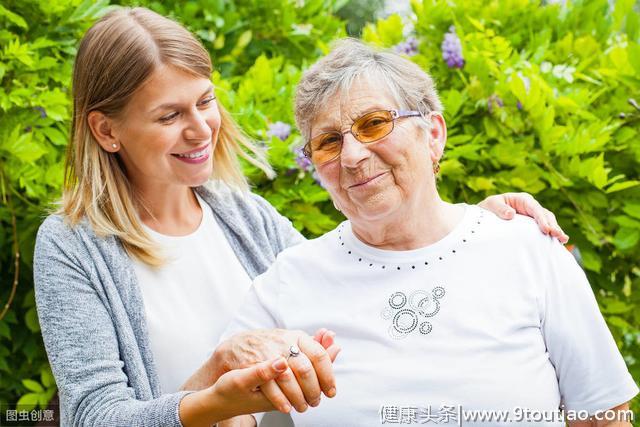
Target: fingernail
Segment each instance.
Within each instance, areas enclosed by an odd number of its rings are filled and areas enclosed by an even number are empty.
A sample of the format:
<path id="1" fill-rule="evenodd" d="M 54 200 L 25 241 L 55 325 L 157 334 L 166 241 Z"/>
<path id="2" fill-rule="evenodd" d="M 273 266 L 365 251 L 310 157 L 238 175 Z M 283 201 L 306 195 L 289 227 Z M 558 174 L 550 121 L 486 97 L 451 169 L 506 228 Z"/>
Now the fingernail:
<path id="1" fill-rule="evenodd" d="M 321 400 L 321 398 L 318 398 L 318 399 L 314 401 L 309 403 L 311 407 L 316 407 L 320 404 Z"/>
<path id="2" fill-rule="evenodd" d="M 299 408 L 295 409 L 300 413 L 306 412 L 305 411 L 309 408 L 308 407 L 305 403 L 303 406 L 302 404 Z"/>
<path id="3" fill-rule="evenodd" d="M 287 364 L 284 358 L 279 358 L 279 359 L 275 361 L 272 365 L 272 366 L 276 371 L 281 372 L 285 371 L 287 367 Z"/>
<path id="4" fill-rule="evenodd" d="M 289 413 L 291 410 L 291 406 L 288 404 L 286 404 L 281 407 L 280 411 L 284 413 Z"/>
<path id="5" fill-rule="evenodd" d="M 336 394 L 336 389 L 337 388 L 333 387 L 328 391 L 327 396 L 331 398 L 335 396 Z"/>

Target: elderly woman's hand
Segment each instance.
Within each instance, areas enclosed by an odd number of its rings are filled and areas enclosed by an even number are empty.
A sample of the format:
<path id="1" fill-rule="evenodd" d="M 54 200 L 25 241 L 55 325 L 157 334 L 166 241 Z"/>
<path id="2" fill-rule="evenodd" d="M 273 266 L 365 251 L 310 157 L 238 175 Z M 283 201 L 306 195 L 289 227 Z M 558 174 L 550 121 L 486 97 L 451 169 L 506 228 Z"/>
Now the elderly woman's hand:
<path id="1" fill-rule="evenodd" d="M 308 406 L 318 406 L 322 393 L 329 397 L 335 396 L 336 392 L 332 366 L 332 362 L 340 350 L 333 340 L 335 334 L 325 329 L 320 330 L 312 337 L 301 331 L 292 331 L 280 329 L 258 330 L 238 334 L 219 345 L 213 356 L 220 374 L 236 369 L 249 367 L 264 360 L 279 356 L 289 357 L 291 345 L 296 345 L 300 351 L 298 356 L 288 358 L 289 368 L 275 380 L 261 386 L 261 390 L 277 409 L 283 412 L 289 412 L 288 407 L 289 402 L 298 412 L 304 412 Z"/>
<path id="2" fill-rule="evenodd" d="M 506 193 L 498 195 L 489 196 L 477 205 L 494 212 L 493 213 L 506 220 L 512 219 L 516 213 L 529 216 L 535 219 L 540 229 L 543 233 L 557 238 L 560 242 L 564 244 L 568 242 L 569 236 L 565 234 L 558 224 L 555 215 L 550 211 L 542 206 L 531 194 L 524 193 Z"/>

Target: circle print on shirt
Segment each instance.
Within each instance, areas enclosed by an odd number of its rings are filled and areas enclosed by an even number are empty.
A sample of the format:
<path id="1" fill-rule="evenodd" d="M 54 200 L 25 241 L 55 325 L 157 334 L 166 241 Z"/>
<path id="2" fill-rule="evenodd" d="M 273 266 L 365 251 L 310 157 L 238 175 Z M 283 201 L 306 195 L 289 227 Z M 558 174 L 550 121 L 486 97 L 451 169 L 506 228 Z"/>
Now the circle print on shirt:
<path id="1" fill-rule="evenodd" d="M 429 292 L 422 290 L 417 290 L 413 292 L 408 296 L 403 292 L 398 291 L 390 295 L 388 303 L 382 311 L 381 315 L 383 319 L 391 319 L 391 324 L 388 331 L 390 336 L 395 339 L 402 339 L 414 331 L 422 335 L 428 335 L 432 330 L 434 326 L 426 319 L 436 315 L 440 309 L 440 299 L 444 297 L 445 293 L 445 289 L 441 286 L 437 286 Z"/>

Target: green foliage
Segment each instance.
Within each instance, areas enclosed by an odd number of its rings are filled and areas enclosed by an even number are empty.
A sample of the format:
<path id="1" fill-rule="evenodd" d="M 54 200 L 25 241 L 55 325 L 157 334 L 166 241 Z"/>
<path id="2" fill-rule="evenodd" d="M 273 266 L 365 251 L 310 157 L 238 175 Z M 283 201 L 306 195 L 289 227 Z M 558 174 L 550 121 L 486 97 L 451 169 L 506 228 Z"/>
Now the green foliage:
<path id="1" fill-rule="evenodd" d="M 543 6 L 525 0 L 438 2 L 413 2 L 415 35 L 419 43 L 418 54 L 410 58 L 434 75 L 444 104 L 449 136 L 439 186 L 442 195 L 449 200 L 475 202 L 490 194 L 509 191 L 528 191 L 554 212 L 578 249 L 602 310 L 635 378 L 640 378 L 640 269 L 637 262 L 640 251 L 640 149 L 638 135 L 640 114 L 627 100 L 640 98 L 640 18 L 632 0 L 618 1 L 611 10 L 606 0 Z M 44 405 L 55 389 L 42 346 L 34 304 L 31 268 L 35 232 L 51 202 L 59 196 L 62 182 L 64 152 L 69 133 L 70 105 L 69 86 L 76 44 L 87 27 L 111 7 L 106 1 L 54 0 L 5 0 L 0 7 L 0 218 L 0 302 L 9 301 L 15 270 L 15 253 L 19 253 L 19 279 L 12 305 L 0 323 L 0 402 Z M 183 23 L 202 39 L 217 66 L 213 78 L 218 96 L 248 134 L 269 147 L 269 158 L 279 176 L 271 181 L 250 165 L 245 168 L 257 192 L 264 195 L 307 236 L 316 236 L 333 228 L 342 218 L 309 171 L 297 166 L 295 148 L 303 143 L 295 128 L 285 141 L 267 135 L 268 126 L 280 121 L 293 126 L 293 94 L 302 70 L 327 50 L 330 41 L 345 34 L 345 21 L 333 14 L 350 2 L 335 0 L 261 0 L 171 2 L 166 0 L 138 2 Z M 389 48 L 403 41 L 404 19 L 395 15 L 366 26 L 362 38 Z M 452 24 L 461 40 L 465 64 L 462 69 L 449 69 L 441 57 L 442 38 Z"/>
<path id="2" fill-rule="evenodd" d="M 178 2 L 171 0 L 147 1 L 125 0 L 120 3 L 131 6 L 142 5 L 150 8 L 161 14 L 171 17 L 185 25 L 201 39 L 211 54 L 217 69 L 226 77 L 243 74 L 253 63 L 258 56 L 265 54 L 271 57 L 278 55 L 285 57 L 291 63 L 300 65 L 309 58 L 314 58 L 326 50 L 326 44 L 334 38 L 345 35 L 344 23 L 332 14 L 345 2 L 338 0 L 247 0 L 230 2 L 226 0 L 198 0 L 186 2 Z"/>

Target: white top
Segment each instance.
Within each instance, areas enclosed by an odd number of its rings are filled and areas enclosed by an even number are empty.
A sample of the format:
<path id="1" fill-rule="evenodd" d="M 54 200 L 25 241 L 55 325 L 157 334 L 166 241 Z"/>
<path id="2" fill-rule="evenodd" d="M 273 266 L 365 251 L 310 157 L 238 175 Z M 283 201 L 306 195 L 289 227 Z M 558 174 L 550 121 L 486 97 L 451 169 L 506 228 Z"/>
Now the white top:
<path id="1" fill-rule="evenodd" d="M 440 417 L 440 424 L 458 425 L 461 410 L 510 410 L 512 420 L 529 426 L 533 420 L 520 418 L 516 408 L 557 411 L 562 401 L 568 410 L 605 410 L 630 400 L 638 390 L 601 315 L 588 281 L 570 253 L 556 240 L 542 235 L 533 220 L 520 216 L 506 222 L 475 206 L 465 206 L 465 217 L 444 239 L 426 247 L 409 251 L 391 251 L 372 248 L 354 237 L 348 220 L 324 236 L 282 251 L 274 265 L 256 280 L 238 315 L 223 336 L 251 328 L 279 328 L 300 329 L 312 334 L 322 326 L 335 331 L 342 350 L 334 366 L 338 393 L 334 399 L 324 399 L 320 406 L 292 416 L 297 426 L 370 426 L 396 422 L 401 417 L 425 421 L 426 417 Z M 488 425 L 519 425 L 515 422 L 502 423 L 492 420 Z M 565 425 L 558 421 L 534 425 Z M 465 420 L 462 425 L 482 425 Z"/>
<path id="2" fill-rule="evenodd" d="M 197 196 L 203 212 L 201 224 L 192 234 L 178 237 L 162 235 L 146 227 L 147 231 L 163 250 L 169 262 L 157 269 L 134 260 L 134 268 L 142 293 L 151 348 L 163 393 L 175 392 L 208 358 L 218 342 L 223 331 L 239 307 L 251 284 L 251 280 L 233 251 L 217 222 L 209 205 Z"/>

